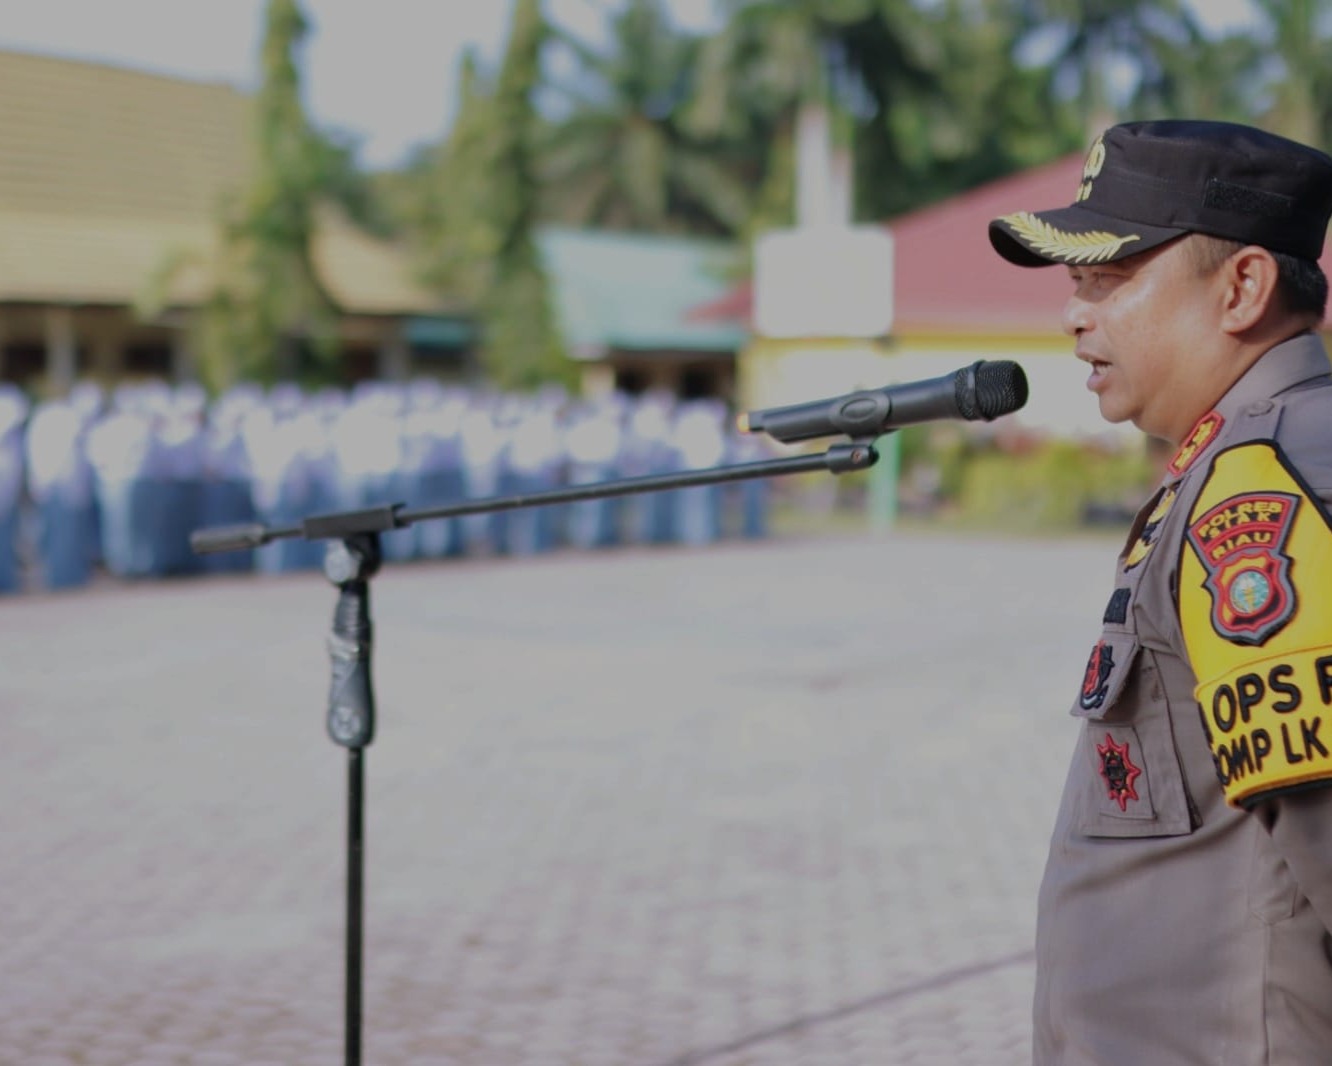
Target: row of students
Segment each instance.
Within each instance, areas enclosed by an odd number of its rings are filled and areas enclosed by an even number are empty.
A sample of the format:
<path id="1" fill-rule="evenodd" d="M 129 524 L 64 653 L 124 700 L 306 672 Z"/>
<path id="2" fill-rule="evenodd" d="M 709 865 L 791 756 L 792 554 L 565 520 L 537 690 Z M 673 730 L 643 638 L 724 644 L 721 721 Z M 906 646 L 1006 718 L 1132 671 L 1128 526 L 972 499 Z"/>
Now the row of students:
<path id="1" fill-rule="evenodd" d="M 574 400 L 557 390 L 528 395 L 491 394 L 419 381 L 411 385 L 365 384 L 350 391 L 239 387 L 209 403 L 200 389 L 150 384 L 120 387 L 108 396 L 85 384 L 65 399 L 28 408 L 16 389 L 0 390 L 0 591 L 20 588 L 20 554 L 36 558 L 41 586 L 56 588 L 83 585 L 99 565 L 116 577 L 136 578 L 251 568 L 273 572 L 318 568 L 324 546 L 297 538 L 279 540 L 255 551 L 197 557 L 188 546 L 192 529 L 237 522 L 290 523 L 310 515 L 397 502 L 413 509 L 765 458 L 760 441 L 732 433 L 724 406 L 714 401 L 679 401 L 659 393 L 633 398 L 618 394 L 593 402 Z M 564 545 L 590 549 L 622 543 L 707 543 L 728 535 L 763 536 L 767 532 L 768 483 L 760 478 L 730 487 L 707 486 L 421 522 L 383 535 L 385 554 L 392 560 L 484 553 L 531 554 Z"/>

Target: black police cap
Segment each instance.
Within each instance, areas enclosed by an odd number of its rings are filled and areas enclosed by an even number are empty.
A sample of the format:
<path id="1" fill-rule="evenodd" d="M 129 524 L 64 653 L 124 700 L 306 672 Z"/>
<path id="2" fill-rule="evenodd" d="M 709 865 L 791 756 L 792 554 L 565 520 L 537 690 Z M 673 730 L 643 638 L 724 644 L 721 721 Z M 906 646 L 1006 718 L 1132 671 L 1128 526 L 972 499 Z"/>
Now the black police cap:
<path id="1" fill-rule="evenodd" d="M 1188 232 L 1198 232 L 1316 261 L 1321 254 L 1332 207 L 1332 157 L 1307 146 L 1246 125 L 1194 120 L 1165 120 L 1120 124 L 1105 131 L 1090 148 L 1074 203 L 1066 208 L 1006 215 L 989 223 L 990 243 L 1005 258 L 1021 266 L 1104 263 L 1140 253 Z"/>

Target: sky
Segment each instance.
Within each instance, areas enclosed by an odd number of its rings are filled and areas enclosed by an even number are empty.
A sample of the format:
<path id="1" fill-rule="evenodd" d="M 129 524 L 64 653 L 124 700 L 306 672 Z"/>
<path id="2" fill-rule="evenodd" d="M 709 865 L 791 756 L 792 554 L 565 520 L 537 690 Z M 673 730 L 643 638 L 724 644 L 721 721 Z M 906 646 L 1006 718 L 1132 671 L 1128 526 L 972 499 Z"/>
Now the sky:
<path id="1" fill-rule="evenodd" d="M 403 164 L 414 146 L 436 140 L 451 123 L 459 63 L 466 47 L 475 46 L 486 61 L 497 62 L 503 46 L 511 0 L 300 0 L 312 26 L 302 61 L 307 106 L 319 126 L 352 135 L 359 144 L 362 164 L 382 169 Z M 197 80 L 225 82 L 244 89 L 254 89 L 265 0 L 41 0 L 8 6 L 0 26 L 0 48 L 97 61 Z M 591 42 L 604 38 L 604 11 L 617 0 L 545 0 L 548 15 Z M 1204 23 L 1218 30 L 1240 26 L 1253 19 L 1249 0 L 1191 0 Z M 713 0 L 668 0 L 677 24 L 694 30 L 714 25 Z"/>

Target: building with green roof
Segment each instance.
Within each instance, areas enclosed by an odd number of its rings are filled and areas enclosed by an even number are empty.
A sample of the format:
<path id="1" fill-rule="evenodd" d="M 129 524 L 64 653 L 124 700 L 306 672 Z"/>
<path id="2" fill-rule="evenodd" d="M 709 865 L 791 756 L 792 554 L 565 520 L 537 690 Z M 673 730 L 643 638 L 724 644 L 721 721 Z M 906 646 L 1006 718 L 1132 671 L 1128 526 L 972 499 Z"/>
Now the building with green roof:
<path id="1" fill-rule="evenodd" d="M 714 396 L 730 399 L 734 396 L 736 357 L 748 338 L 748 328 L 741 322 L 696 319 L 694 309 L 723 297 L 742 275 L 745 263 L 738 245 L 725 241 L 616 232 L 549 228 L 538 233 L 538 244 L 550 285 L 555 314 L 569 355 L 584 365 L 584 391 L 594 393 L 617 389 L 634 393 L 657 387 L 684 397 Z"/>

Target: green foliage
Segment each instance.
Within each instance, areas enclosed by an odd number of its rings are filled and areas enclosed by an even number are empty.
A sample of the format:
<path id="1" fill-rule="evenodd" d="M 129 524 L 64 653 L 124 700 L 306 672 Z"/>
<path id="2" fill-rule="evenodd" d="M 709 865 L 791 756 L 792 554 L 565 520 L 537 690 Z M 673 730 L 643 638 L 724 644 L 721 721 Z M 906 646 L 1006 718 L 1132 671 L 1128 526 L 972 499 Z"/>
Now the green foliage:
<path id="1" fill-rule="evenodd" d="M 1275 132 L 1325 148 L 1332 143 L 1332 14 L 1325 0 L 1254 0 L 1269 28 L 1272 50 L 1278 58 L 1276 73 L 1264 86 L 1269 104 L 1264 123 Z"/>
<path id="2" fill-rule="evenodd" d="M 493 249 L 483 217 L 487 200 L 534 196 L 534 223 L 721 235 L 742 239 L 793 220 L 795 119 L 802 105 L 828 108 L 840 144 L 853 148 L 855 218 L 882 220 L 1086 146 L 1094 129 L 1120 118 L 1184 115 L 1256 122 L 1318 144 L 1332 136 L 1332 65 L 1325 6 L 1305 0 L 1255 0 L 1264 27 L 1258 32 L 1208 39 L 1181 0 L 718 0 L 721 25 L 705 37 L 673 27 L 664 0 L 617 0 L 604 6 L 610 17 L 608 44 L 592 46 L 556 24 L 534 38 L 526 28 L 540 20 L 535 3 L 517 4 L 506 65 L 513 82 L 488 86 L 473 77 L 448 138 L 406 176 L 430 195 L 394 190 L 400 201 L 438 200 L 429 211 L 396 211 L 397 221 L 432 250 L 431 282 L 468 298 Z M 518 169 L 504 163 L 519 141 L 526 146 Z"/>
<path id="3" fill-rule="evenodd" d="M 488 293 L 483 307 L 484 337 L 487 370 L 491 380 L 500 388 L 528 390 L 553 381 L 572 387 L 575 383 L 574 364 L 567 359 L 552 323 L 547 280 L 539 268 L 533 265 L 520 271 L 512 269 L 498 277 Z"/>
<path id="4" fill-rule="evenodd" d="M 492 380 L 504 387 L 528 386 L 565 376 L 568 369 L 551 309 L 547 283 L 534 238 L 538 199 L 535 146 L 539 123 L 533 98 L 540 80 L 540 53 L 549 33 L 537 0 L 516 0 L 510 38 L 494 93 L 484 111 L 492 126 L 492 141 L 484 157 L 488 164 L 487 185 L 477 204 L 485 226 L 477 225 L 472 237 L 485 243 L 491 255 L 491 266 L 480 302 L 485 338 L 485 364 Z"/>
<path id="5" fill-rule="evenodd" d="M 492 133 L 495 121 L 492 111 L 491 89 L 485 84 L 475 54 L 469 51 L 464 60 L 459 87 L 459 107 L 451 132 L 443 144 L 419 158 L 399 192 L 398 213 L 415 242 L 423 282 L 452 297 L 477 307 L 484 299 L 492 279 L 501 237 L 486 206 L 492 188 L 491 179 L 497 142 Z"/>
<path id="6" fill-rule="evenodd" d="M 459 106 L 453 126 L 442 144 L 420 155 L 393 191 L 396 217 L 415 248 L 421 280 L 449 299 L 467 304 L 481 319 L 484 367 L 491 382 L 504 388 L 527 388 L 551 381 L 568 381 L 572 372 L 554 323 L 548 286 L 534 238 L 541 196 L 537 147 L 543 127 L 533 102 L 541 80 L 540 57 L 550 35 L 536 0 L 517 0 L 509 40 L 499 72 L 490 80 L 472 52 L 465 57 L 459 88 Z"/>
<path id="7" fill-rule="evenodd" d="M 516 7 L 506 83 L 467 91 L 455 125 L 434 163 L 415 172 L 448 202 L 435 207 L 435 231 L 425 224 L 424 243 L 433 249 L 433 282 L 470 295 L 495 252 L 486 203 L 535 197 L 530 222 L 726 235 L 742 239 L 793 219 L 795 116 L 808 104 L 827 108 L 841 144 L 853 147 L 856 219 L 886 219 L 1085 146 L 1095 127 L 1118 118 L 1177 114 L 1257 122 L 1320 142 L 1332 117 L 1328 32 L 1309 0 L 1260 0 L 1278 60 L 1259 33 L 1211 40 L 1178 0 L 719 0 L 720 26 L 705 38 L 671 26 L 664 0 L 619 0 L 611 6 L 609 43 L 593 47 L 558 26 L 534 38 L 535 5 L 525 0 Z M 518 143 L 525 145 L 517 167 L 506 162 Z M 530 107 L 534 96 L 543 102 L 544 120 Z"/>
<path id="8" fill-rule="evenodd" d="M 1183 41 L 1202 43 L 1183 0 L 1021 0 L 1018 10 L 1025 37 L 1036 34 L 1061 42 L 1050 63 L 1053 87 L 1074 102 L 1084 126 L 1099 126 L 1122 109 L 1124 102 L 1115 88 L 1115 76 L 1126 63 L 1135 69 L 1137 83 L 1129 95 L 1128 106 L 1146 94 L 1156 96 L 1159 104 L 1170 107 L 1167 79 L 1159 61 L 1159 48 L 1164 44 Z"/>
<path id="9" fill-rule="evenodd" d="M 206 264 L 171 254 L 152 278 L 138 310 L 144 314 L 158 313 L 168 301 L 173 279 L 186 269 L 203 269 L 210 285 L 194 324 L 194 343 L 202 379 L 215 391 L 243 378 L 267 383 L 299 374 L 316 381 L 336 376 L 339 305 L 323 283 L 314 261 L 314 244 L 320 213 L 335 204 L 349 217 L 371 224 L 378 210 L 354 164 L 351 146 L 333 141 L 314 128 L 303 111 L 296 53 L 309 28 L 296 0 L 269 0 L 261 56 L 261 85 L 254 102 L 252 170 L 248 184 L 223 208 L 216 257 Z"/>
<path id="10" fill-rule="evenodd" d="M 1263 78 L 1262 70 L 1270 64 L 1270 51 L 1250 34 L 1234 34 L 1212 41 L 1205 41 L 1196 27 L 1190 26 L 1187 36 L 1179 40 L 1159 38 L 1152 44 L 1160 74 L 1159 84 L 1146 86 L 1131 106 L 1128 117 L 1152 118 L 1164 115 L 1186 116 L 1225 121 L 1248 122 L 1263 121 L 1254 101 L 1262 95 L 1255 90 Z"/>
<path id="11" fill-rule="evenodd" d="M 317 211 L 326 189 L 344 177 L 350 165 L 348 156 L 318 134 L 304 114 L 295 54 L 309 29 L 296 0 L 269 0 L 262 52 L 262 83 L 256 98 L 255 161 L 251 181 L 225 223 L 223 242 L 226 269 L 205 316 L 205 370 L 215 385 L 231 373 L 272 382 L 291 366 L 293 352 L 304 344 L 327 366 L 337 352 L 337 304 L 323 284 L 312 261 Z"/>
<path id="12" fill-rule="evenodd" d="M 951 473 L 959 516 L 967 523 L 1021 531 L 1073 530 L 1084 523 L 1090 507 L 1135 509 L 1145 497 L 1155 472 L 1143 450 L 1109 452 L 1070 442 L 1049 442 L 1029 451 L 1010 454 L 991 448 L 954 457 L 956 467 Z"/>
<path id="13" fill-rule="evenodd" d="M 1086 130 L 1074 111 L 1051 90 L 1049 70 L 1029 68 L 1012 60 L 1025 32 L 1012 4 L 1003 0 L 949 0 L 926 9 L 919 17 L 930 46 L 920 62 L 928 72 L 894 91 L 886 85 L 880 91 L 880 106 L 860 134 L 857 146 L 857 203 L 861 217 L 880 218 L 903 213 L 1085 146 Z M 898 175 L 892 183 L 874 178 L 887 172 Z M 891 54 L 879 57 L 879 63 L 891 61 Z M 865 63 L 879 53 L 868 52 Z"/>
<path id="14" fill-rule="evenodd" d="M 567 224 L 656 232 L 734 233 L 744 222 L 752 196 L 747 183 L 756 173 L 736 151 L 737 143 L 687 128 L 687 111 L 701 46 L 699 40 L 672 27 L 662 0 L 628 0 L 611 21 L 612 48 L 597 50 L 566 30 L 556 29 L 551 44 L 572 70 L 544 83 L 551 109 L 568 116 L 547 126 L 540 147 L 543 208 Z"/>

